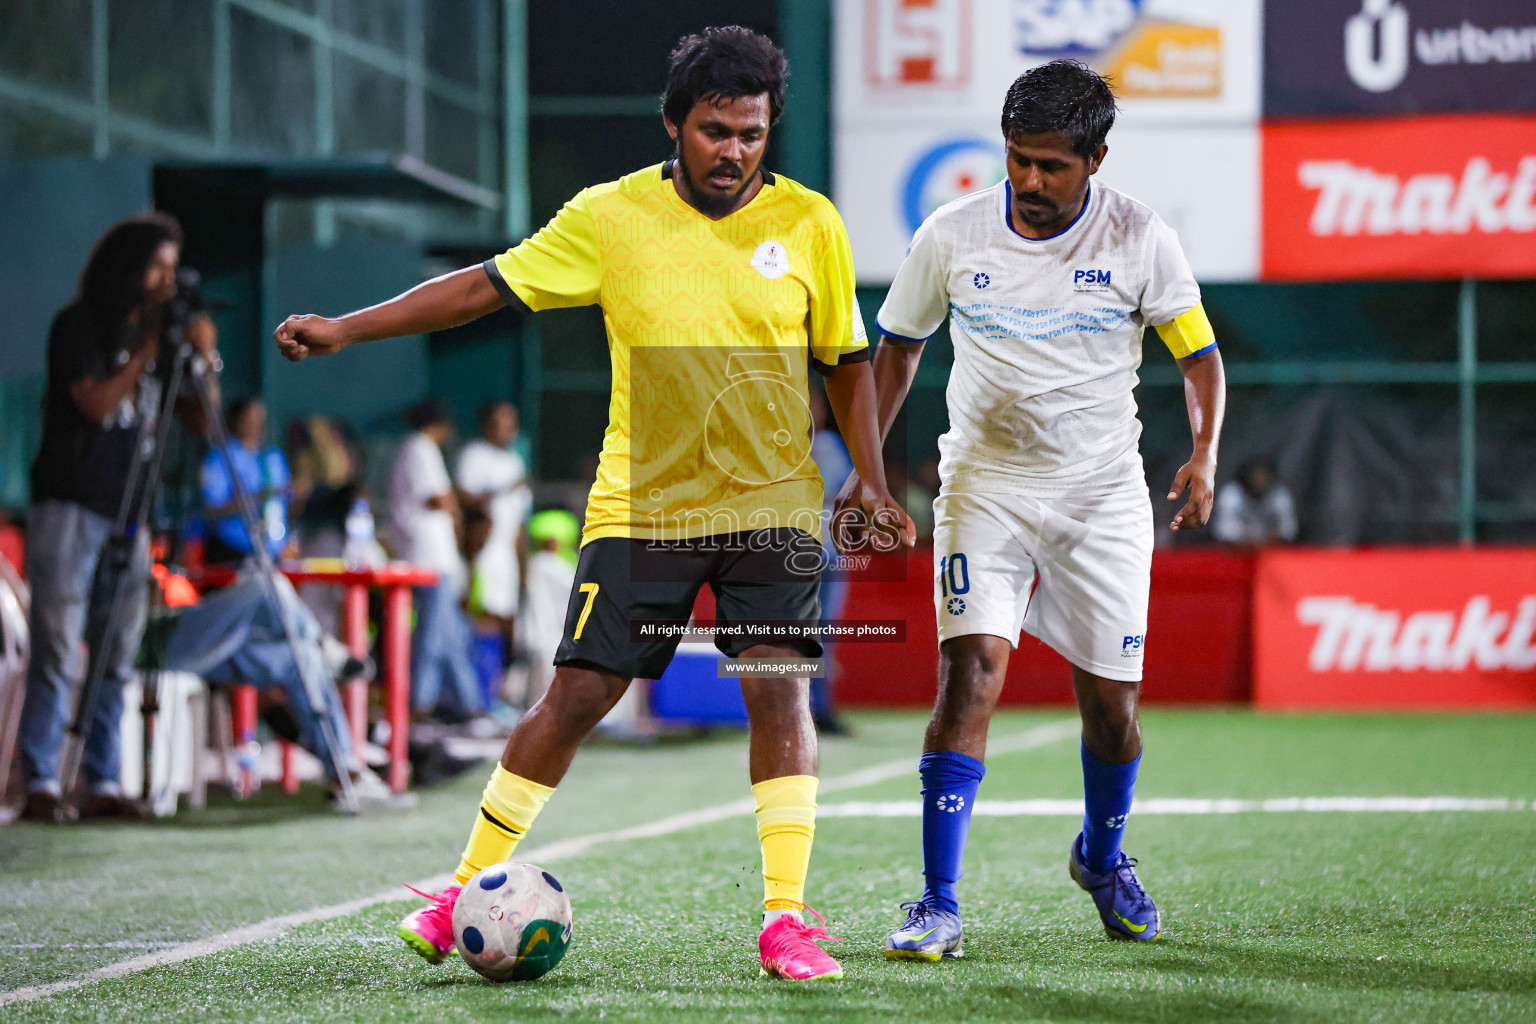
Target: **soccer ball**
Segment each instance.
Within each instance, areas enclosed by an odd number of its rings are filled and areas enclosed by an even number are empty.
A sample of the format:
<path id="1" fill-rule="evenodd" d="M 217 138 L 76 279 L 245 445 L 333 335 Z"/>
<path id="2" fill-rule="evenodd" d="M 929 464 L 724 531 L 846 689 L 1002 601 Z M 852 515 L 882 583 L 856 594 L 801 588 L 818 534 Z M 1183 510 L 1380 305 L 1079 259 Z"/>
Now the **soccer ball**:
<path id="1" fill-rule="evenodd" d="M 454 940 L 459 954 L 478 973 L 494 982 L 537 979 L 552 970 L 563 958 L 573 935 L 573 916 L 569 899 L 557 878 L 533 864 L 506 862 L 485 867 L 463 887 L 455 903 L 452 920 Z"/>

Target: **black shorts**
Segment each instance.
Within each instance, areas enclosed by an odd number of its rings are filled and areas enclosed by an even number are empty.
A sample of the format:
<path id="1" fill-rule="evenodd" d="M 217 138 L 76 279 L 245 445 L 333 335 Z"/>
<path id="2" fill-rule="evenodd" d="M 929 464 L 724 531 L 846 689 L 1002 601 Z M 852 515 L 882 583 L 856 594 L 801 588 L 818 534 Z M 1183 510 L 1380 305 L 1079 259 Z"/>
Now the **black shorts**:
<path id="1" fill-rule="evenodd" d="M 800 530 L 781 528 L 679 541 L 663 542 L 621 538 L 598 538 L 582 547 L 555 665 L 584 661 L 628 678 L 659 678 L 674 654 L 680 638 L 663 630 L 654 640 L 639 635 L 638 623 L 685 623 L 701 587 L 707 583 L 715 595 L 717 625 L 751 621 L 790 622 L 813 627 L 820 615 L 818 592 L 823 555 L 819 543 Z M 807 658 L 821 657 L 823 647 L 814 639 L 754 639 L 720 633 L 715 646 L 731 658 L 762 642 L 791 647 Z"/>

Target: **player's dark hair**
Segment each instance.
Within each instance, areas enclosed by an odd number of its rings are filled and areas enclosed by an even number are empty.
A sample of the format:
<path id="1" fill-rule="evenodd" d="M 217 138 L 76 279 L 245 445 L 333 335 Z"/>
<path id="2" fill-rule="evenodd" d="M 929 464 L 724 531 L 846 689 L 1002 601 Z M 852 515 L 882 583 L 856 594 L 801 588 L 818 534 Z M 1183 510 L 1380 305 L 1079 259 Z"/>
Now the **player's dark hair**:
<path id="1" fill-rule="evenodd" d="M 123 323 L 143 299 L 143 279 L 160 246 L 167 241 L 180 245 L 183 237 L 180 226 L 174 218 L 159 212 L 124 219 L 109 227 L 96 242 L 87 260 L 78 285 L 77 301 L 103 327 L 114 328 Z"/>
<path id="2" fill-rule="evenodd" d="M 666 86 L 661 98 L 662 114 L 673 125 L 681 126 L 697 102 L 708 99 L 729 99 L 768 94 L 770 125 L 778 119 L 785 105 L 785 84 L 788 74 L 787 60 L 782 50 L 767 37 L 740 26 L 708 27 L 702 32 L 684 37 L 673 51 Z"/>
<path id="3" fill-rule="evenodd" d="M 1059 59 L 1025 72 L 1012 83 L 1005 99 L 1001 120 L 1003 138 L 1010 140 L 1020 135 L 1033 135 L 1059 132 L 1067 136 L 1073 153 L 1089 160 L 1104 142 L 1115 120 L 1116 110 L 1114 95 L 1106 79 L 1082 63 L 1067 59 Z"/>

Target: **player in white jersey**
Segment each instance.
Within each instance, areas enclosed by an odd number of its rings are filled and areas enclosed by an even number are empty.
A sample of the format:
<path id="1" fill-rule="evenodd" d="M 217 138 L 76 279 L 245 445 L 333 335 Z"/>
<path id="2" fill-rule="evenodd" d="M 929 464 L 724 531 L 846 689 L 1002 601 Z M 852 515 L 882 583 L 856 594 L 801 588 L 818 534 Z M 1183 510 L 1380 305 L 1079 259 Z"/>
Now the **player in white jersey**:
<path id="1" fill-rule="evenodd" d="M 1221 362 L 1195 281 L 1174 232 L 1148 207 L 1091 179 L 1103 161 L 1116 108 L 1106 81 L 1082 64 L 1059 60 L 1023 74 L 1010 87 L 1001 118 L 1008 163 L 1004 182 L 941 207 L 920 227 L 877 319 L 884 337 L 875 364 L 882 429 L 888 430 L 915 374 L 923 343 L 949 318 L 955 358 L 946 394 L 951 428 L 940 440 L 942 490 L 935 503 L 935 598 L 940 646 L 938 697 L 921 758 L 925 894 L 904 906 L 908 920 L 887 940 L 887 957 L 933 961 L 962 954 L 956 891 L 968 821 L 982 776 L 986 731 L 1022 628 L 1069 660 L 1081 719 L 1086 814 L 1068 861 L 1073 879 L 1091 893 L 1110 938 L 1147 941 L 1160 935 L 1159 915 L 1120 846 L 1142 748 L 1136 702 L 1142 673 L 1154 524 L 1138 443 L 1140 430 L 1134 396 L 1145 326 L 1153 326 L 1182 369 L 1195 452 L 1174 478 L 1168 498 L 1189 494 L 1170 526 L 1179 530 L 1201 526 L 1209 515 L 1225 389 Z"/>

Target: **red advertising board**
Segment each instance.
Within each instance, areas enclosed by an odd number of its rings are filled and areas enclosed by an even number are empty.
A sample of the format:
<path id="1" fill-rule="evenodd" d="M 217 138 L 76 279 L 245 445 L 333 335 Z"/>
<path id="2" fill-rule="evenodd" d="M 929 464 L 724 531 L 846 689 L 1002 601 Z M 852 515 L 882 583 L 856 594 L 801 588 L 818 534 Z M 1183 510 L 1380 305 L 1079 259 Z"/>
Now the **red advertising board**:
<path id="1" fill-rule="evenodd" d="M 1507 708 L 1536 706 L 1536 549 L 1409 549 L 1358 551 L 1354 550 L 1267 550 L 1260 559 L 1254 597 L 1254 699 L 1256 706 L 1274 708 Z"/>
<path id="2" fill-rule="evenodd" d="M 1154 554 L 1142 698 L 1149 703 L 1240 703 L 1249 699 L 1251 596 L 1254 555 L 1237 551 L 1192 548 L 1160 550 Z M 932 589 L 932 552 L 923 548 L 906 555 L 875 556 L 893 561 L 906 558 L 906 565 L 872 566 L 867 578 L 854 576 L 841 617 L 851 620 L 905 620 L 906 640 L 900 643 L 841 643 L 833 651 L 840 668 L 836 692 L 839 703 L 853 705 L 931 707 L 935 698 L 938 656 Z M 1072 704 L 1071 669 L 1062 657 L 1026 633 L 1010 658 L 1001 704 L 1009 705 Z"/>
<path id="3" fill-rule="evenodd" d="M 1269 280 L 1309 280 L 1472 277 L 1501 278 L 1536 276 L 1536 115 L 1490 114 L 1387 118 L 1355 121 L 1266 123 L 1263 128 L 1262 273 Z"/>

